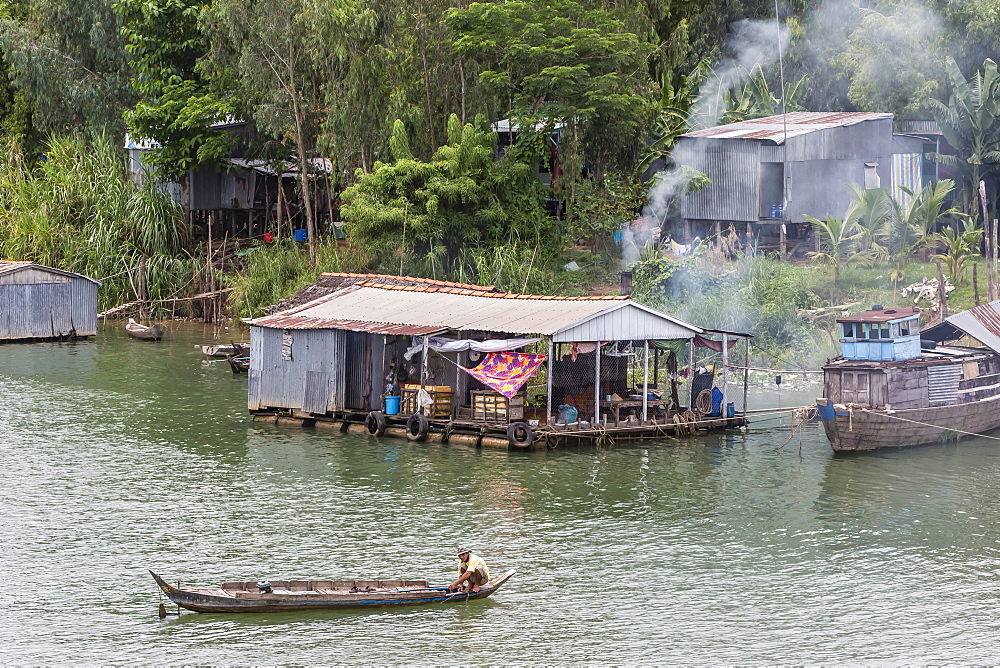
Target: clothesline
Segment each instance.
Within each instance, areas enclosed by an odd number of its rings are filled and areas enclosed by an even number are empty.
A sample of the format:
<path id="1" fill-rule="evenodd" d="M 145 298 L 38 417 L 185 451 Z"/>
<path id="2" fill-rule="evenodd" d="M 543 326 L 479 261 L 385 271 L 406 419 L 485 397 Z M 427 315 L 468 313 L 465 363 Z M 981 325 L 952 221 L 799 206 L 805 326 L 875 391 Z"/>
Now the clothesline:
<path id="1" fill-rule="evenodd" d="M 763 372 L 783 374 L 822 374 L 826 372 L 820 370 L 803 370 L 799 369 L 791 370 L 786 370 L 762 368 L 741 366 L 730 364 L 729 363 L 728 368 Z"/>

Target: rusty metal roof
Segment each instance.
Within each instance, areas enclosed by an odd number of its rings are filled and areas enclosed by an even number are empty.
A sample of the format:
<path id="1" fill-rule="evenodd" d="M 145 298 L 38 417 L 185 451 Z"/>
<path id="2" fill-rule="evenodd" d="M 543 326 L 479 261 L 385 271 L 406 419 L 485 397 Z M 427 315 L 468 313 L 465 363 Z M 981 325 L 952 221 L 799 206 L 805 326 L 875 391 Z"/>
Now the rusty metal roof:
<path id="1" fill-rule="evenodd" d="M 768 140 L 778 144 L 783 143 L 785 139 L 832 128 L 854 125 L 863 122 L 873 120 L 892 119 L 893 115 L 889 113 L 847 112 L 794 112 L 703 129 L 679 135 L 690 138 L 736 139 L 753 139 Z"/>
<path id="2" fill-rule="evenodd" d="M 288 298 L 265 308 L 264 313 L 271 314 L 281 312 L 297 306 L 305 304 L 332 293 L 362 282 L 373 281 L 388 285 L 427 286 L 447 287 L 483 291 L 499 291 L 493 286 L 485 286 L 434 280 L 416 277 L 375 274 L 337 273 L 321 273 L 315 282 L 299 290 Z"/>
<path id="3" fill-rule="evenodd" d="M 943 324 L 947 323 L 979 341 L 995 352 L 1000 353 L 1000 300 L 998 300 L 961 312 L 946 318 Z"/>
<path id="4" fill-rule="evenodd" d="M 278 313 L 248 321 L 253 325 L 274 328 L 333 328 L 376 333 L 425 334 L 441 330 L 503 332 L 507 333 L 551 335 L 596 317 L 615 317 L 614 312 L 621 312 L 623 331 L 629 329 L 638 318 L 659 322 L 658 331 L 680 332 L 691 336 L 704 330 L 672 317 L 635 303 L 625 296 L 574 297 L 526 295 L 478 290 L 440 285 L 390 285 L 375 279 L 358 283 Z"/>
<path id="5" fill-rule="evenodd" d="M 36 268 L 40 270 L 66 276 L 86 279 L 100 286 L 101 282 L 92 278 L 73 272 L 41 265 L 31 261 L 22 261 L 4 260 L 0 259 L 0 274 L 12 273 L 32 267 Z"/>
<path id="6" fill-rule="evenodd" d="M 866 311 L 862 313 L 837 319 L 836 321 L 840 323 L 849 322 L 875 322 L 877 323 L 888 322 L 905 318 L 911 317 L 920 313 L 920 309 L 911 307 L 901 307 Z"/>

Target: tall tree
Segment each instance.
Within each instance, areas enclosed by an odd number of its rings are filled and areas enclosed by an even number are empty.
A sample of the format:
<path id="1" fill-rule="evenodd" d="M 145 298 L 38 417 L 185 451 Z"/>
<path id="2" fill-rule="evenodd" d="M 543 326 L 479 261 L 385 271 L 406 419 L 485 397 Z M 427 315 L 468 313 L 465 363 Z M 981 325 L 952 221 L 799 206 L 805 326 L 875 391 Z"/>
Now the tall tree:
<path id="1" fill-rule="evenodd" d="M 211 93 L 197 66 L 207 50 L 207 43 L 198 26 L 199 13 L 209 4 L 208 0 L 117 0 L 113 7 L 124 22 L 122 32 L 127 40 L 127 50 L 136 74 L 132 83 L 141 98 L 136 106 L 124 115 L 133 136 L 155 140 L 159 147 L 150 156 L 150 162 L 165 175 L 186 183 L 188 171 L 203 164 L 217 162 L 228 156 L 227 134 L 212 127 L 213 122 L 222 120 L 232 113 L 231 106 Z"/>
<path id="2" fill-rule="evenodd" d="M 123 128 L 122 113 L 135 103 L 135 95 L 130 86 L 131 71 L 125 52 L 125 42 L 120 32 L 120 21 L 111 8 L 111 0 L 31 0 L 23 17 L 0 20 L 0 47 L 13 70 L 13 81 L 28 97 L 34 111 L 33 122 L 43 130 L 66 130 L 98 132 L 109 130 L 118 133 Z"/>
<path id="3" fill-rule="evenodd" d="M 259 128 L 287 141 L 296 156 L 305 211 L 310 259 L 315 265 L 317 233 L 310 169 L 323 110 L 322 80 L 310 39 L 311 27 L 307 21 L 312 15 L 307 0 L 262 0 L 249 4 L 239 0 L 217 0 L 203 12 L 203 24 L 210 41 L 211 50 L 210 73 L 221 79 L 227 79 L 237 95 L 241 96 L 245 106 L 244 112 L 253 118 Z"/>
<path id="4" fill-rule="evenodd" d="M 508 100 L 514 117 L 520 121 L 521 132 L 527 135 L 536 125 L 544 132 L 560 127 L 565 173 L 575 176 L 585 164 L 597 176 L 610 169 L 634 167 L 652 116 L 651 84 L 645 64 L 654 47 L 626 29 L 623 10 L 593 6 L 576 0 L 517 0 L 503 3 L 474 3 L 466 9 L 454 8 L 445 13 L 445 20 L 455 33 L 453 44 L 458 55 L 476 59 L 481 65 L 480 79 Z"/>

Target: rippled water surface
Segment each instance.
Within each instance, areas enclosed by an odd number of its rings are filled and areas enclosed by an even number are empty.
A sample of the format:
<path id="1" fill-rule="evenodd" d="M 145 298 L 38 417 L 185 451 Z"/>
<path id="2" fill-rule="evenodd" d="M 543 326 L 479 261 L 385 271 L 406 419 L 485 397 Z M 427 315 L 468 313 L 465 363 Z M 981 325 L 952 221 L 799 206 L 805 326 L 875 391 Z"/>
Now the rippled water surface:
<path id="1" fill-rule="evenodd" d="M 778 451 L 789 435 L 774 421 L 760 423 L 749 432 L 689 441 L 649 441 L 608 450 L 585 449 L 521 455 L 251 423 L 246 414 L 246 378 L 233 376 L 226 363 L 206 363 L 196 344 L 212 342 L 200 327 L 175 328 L 161 344 L 133 341 L 111 326 L 91 343 L 0 346 L 0 630 L 0 661 L 7 663 L 245 664 L 590 662 L 613 663 L 994 663 L 998 655 L 1000 556 L 1000 442 L 983 439 L 858 457 L 835 457 L 815 425 Z M 146 568 L 191 585 L 264 578 L 426 578 L 441 585 L 454 577 L 453 547 L 460 542 L 471 544 L 496 573 L 516 567 L 517 576 L 487 601 L 400 610 L 298 614 L 222 615 L 187 613 L 161 621 L 154 613 L 160 598 Z M 760 394 L 758 403 L 807 404 L 816 390 Z"/>

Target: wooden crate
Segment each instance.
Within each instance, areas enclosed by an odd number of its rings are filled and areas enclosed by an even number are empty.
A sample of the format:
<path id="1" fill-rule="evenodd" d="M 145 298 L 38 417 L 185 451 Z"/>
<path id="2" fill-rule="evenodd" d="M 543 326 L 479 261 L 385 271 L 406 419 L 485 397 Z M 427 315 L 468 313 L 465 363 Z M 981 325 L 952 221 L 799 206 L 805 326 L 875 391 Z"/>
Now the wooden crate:
<path id="1" fill-rule="evenodd" d="M 490 422 L 504 422 L 524 420 L 524 394 L 518 394 L 509 400 L 495 391 L 475 391 L 471 391 L 472 399 L 472 416 L 474 420 L 480 420 Z"/>
<path id="2" fill-rule="evenodd" d="M 424 414 L 435 418 L 447 418 L 451 416 L 453 391 L 451 386 L 425 386 L 424 388 L 428 393 L 433 401 L 432 405 L 425 407 Z M 400 413 L 404 415 L 411 415 L 418 412 L 417 396 L 420 388 L 420 384 L 402 384 L 400 388 L 401 396 L 401 404 Z"/>

